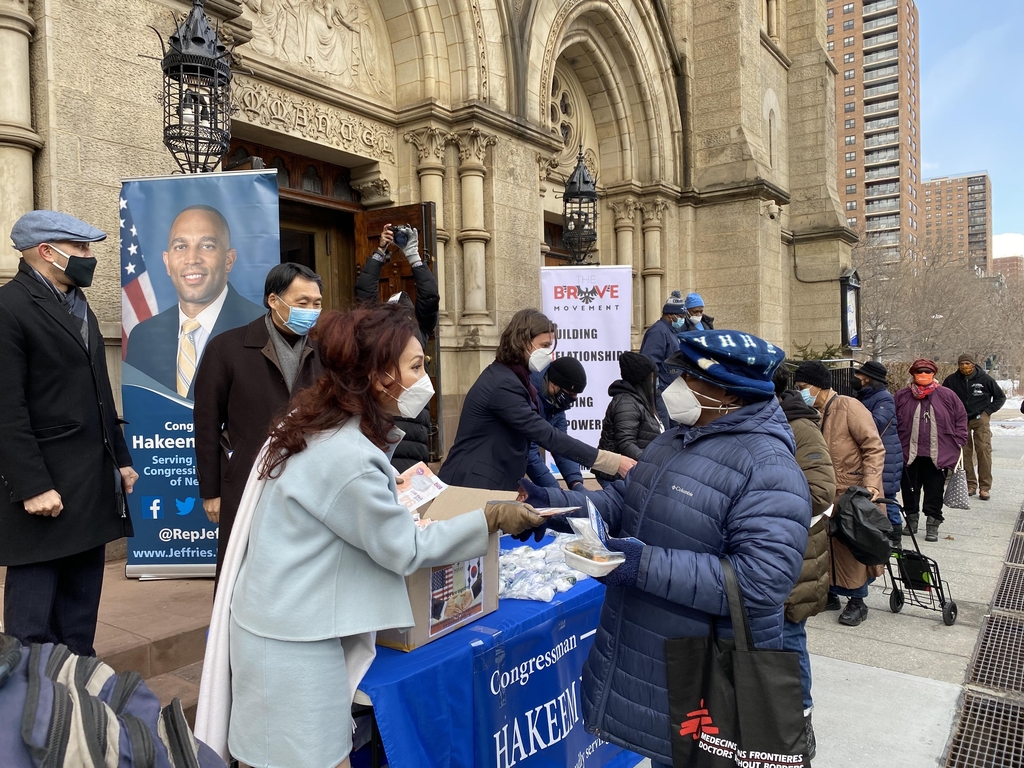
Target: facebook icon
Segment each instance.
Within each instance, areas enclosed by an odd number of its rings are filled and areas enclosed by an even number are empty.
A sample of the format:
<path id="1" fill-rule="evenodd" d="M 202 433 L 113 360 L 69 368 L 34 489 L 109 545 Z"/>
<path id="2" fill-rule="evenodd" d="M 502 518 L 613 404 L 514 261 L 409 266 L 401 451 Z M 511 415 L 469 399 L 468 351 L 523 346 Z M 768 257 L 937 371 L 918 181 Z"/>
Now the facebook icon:
<path id="1" fill-rule="evenodd" d="M 163 514 L 162 501 L 161 497 L 155 496 L 143 496 L 141 502 L 141 508 L 143 516 L 148 519 L 159 519 L 163 518 Z"/>

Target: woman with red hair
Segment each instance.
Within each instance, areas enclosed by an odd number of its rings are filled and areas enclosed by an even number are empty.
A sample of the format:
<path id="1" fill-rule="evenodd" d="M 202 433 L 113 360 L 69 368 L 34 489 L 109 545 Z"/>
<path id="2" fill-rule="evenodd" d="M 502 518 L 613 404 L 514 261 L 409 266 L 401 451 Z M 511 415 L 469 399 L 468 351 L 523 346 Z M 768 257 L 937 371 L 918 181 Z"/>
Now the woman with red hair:
<path id="1" fill-rule="evenodd" d="M 325 372 L 315 385 L 294 397 L 291 410 L 274 429 L 245 491 L 253 508 L 246 538 L 236 544 L 234 533 L 224 569 L 231 569 L 233 550 L 245 547 L 236 578 L 222 580 L 215 612 L 229 599 L 230 716 L 226 741 L 232 755 L 250 766 L 329 768 L 347 765 L 352 743 L 351 696 L 373 658 L 373 636 L 377 630 L 414 625 L 404 577 L 423 567 L 466 560 L 485 554 L 489 533 L 501 529 L 516 534 L 543 521 L 526 505 L 494 503 L 481 510 L 419 528 L 397 497 L 395 474 L 388 460 L 401 436 L 393 429 L 396 416 L 418 414 L 433 392 L 424 369 L 424 355 L 415 324 L 397 305 L 323 314 L 314 331 Z"/>

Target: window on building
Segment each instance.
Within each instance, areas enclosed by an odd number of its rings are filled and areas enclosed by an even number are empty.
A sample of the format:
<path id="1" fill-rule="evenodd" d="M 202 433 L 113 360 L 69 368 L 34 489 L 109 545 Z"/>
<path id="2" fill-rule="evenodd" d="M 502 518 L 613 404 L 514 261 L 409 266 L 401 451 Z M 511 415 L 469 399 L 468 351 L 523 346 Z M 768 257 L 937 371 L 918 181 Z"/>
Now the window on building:
<path id="1" fill-rule="evenodd" d="M 846 170 L 846 178 L 855 178 L 856 176 L 856 169 L 854 168 L 849 168 L 847 169 Z"/>
<path id="2" fill-rule="evenodd" d="M 844 104 L 844 111 L 848 113 L 854 112 L 856 107 L 855 103 L 850 102 Z"/>
<path id="3" fill-rule="evenodd" d="M 852 37 L 848 37 L 844 38 L 844 47 L 853 47 L 855 38 L 851 36 Z"/>
<path id="4" fill-rule="evenodd" d="M 854 135 L 849 135 L 845 137 L 845 143 L 847 146 L 856 144 L 857 137 Z"/>
<path id="5" fill-rule="evenodd" d="M 854 7 L 854 3 L 848 3 L 843 5 L 843 13 L 848 14 L 853 13 Z"/>
<path id="6" fill-rule="evenodd" d="M 855 60 L 855 53 L 849 53 L 844 55 L 844 63 L 853 63 Z"/>
<path id="7" fill-rule="evenodd" d="M 855 79 L 856 73 L 855 69 L 851 69 L 844 72 L 844 80 L 851 80 Z"/>
<path id="8" fill-rule="evenodd" d="M 834 25 L 827 25 L 826 31 L 828 36 L 834 34 Z"/>
<path id="9" fill-rule="evenodd" d="M 855 217 L 848 217 L 847 219 L 847 223 L 849 227 L 855 227 L 857 224 L 857 218 Z"/>
<path id="10" fill-rule="evenodd" d="M 827 44 L 827 50 L 831 52 L 832 51 L 834 51 L 834 41 L 828 41 Z"/>
<path id="11" fill-rule="evenodd" d="M 856 160 L 856 152 L 847 152 L 845 156 L 845 160 L 848 162 L 852 162 Z"/>
<path id="12" fill-rule="evenodd" d="M 852 211 L 857 209 L 857 202 L 855 201 L 850 201 L 846 203 L 846 210 L 848 211 Z"/>
<path id="13" fill-rule="evenodd" d="M 855 90 L 856 86 L 846 86 L 844 89 L 844 96 L 852 96 L 855 94 Z"/>
<path id="14" fill-rule="evenodd" d="M 834 17 L 834 9 L 830 8 L 827 11 L 827 19 L 833 19 Z"/>
<path id="15" fill-rule="evenodd" d="M 857 190 L 857 184 L 846 185 L 846 194 L 851 195 L 856 194 Z"/>
<path id="16" fill-rule="evenodd" d="M 852 31 L 854 28 L 854 20 L 845 21 L 843 27 L 844 31 Z"/>

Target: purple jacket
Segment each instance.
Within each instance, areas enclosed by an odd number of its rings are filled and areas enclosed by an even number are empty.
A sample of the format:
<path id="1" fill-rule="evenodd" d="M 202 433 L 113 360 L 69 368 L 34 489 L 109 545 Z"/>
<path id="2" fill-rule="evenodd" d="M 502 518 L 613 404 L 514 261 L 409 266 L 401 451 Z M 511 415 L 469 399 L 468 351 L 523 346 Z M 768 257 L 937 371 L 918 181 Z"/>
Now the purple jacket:
<path id="1" fill-rule="evenodd" d="M 931 446 L 931 423 L 927 417 L 929 406 L 934 410 L 938 438 L 936 466 L 940 469 L 954 468 L 958 462 L 962 448 L 968 441 L 967 414 L 962 402 L 952 390 L 940 385 L 936 390 L 922 400 L 915 399 L 909 386 L 900 390 L 895 395 L 898 432 L 903 451 L 905 465 L 909 465 L 913 432 L 919 403 L 921 408 L 917 439 L 917 456 L 932 457 Z"/>

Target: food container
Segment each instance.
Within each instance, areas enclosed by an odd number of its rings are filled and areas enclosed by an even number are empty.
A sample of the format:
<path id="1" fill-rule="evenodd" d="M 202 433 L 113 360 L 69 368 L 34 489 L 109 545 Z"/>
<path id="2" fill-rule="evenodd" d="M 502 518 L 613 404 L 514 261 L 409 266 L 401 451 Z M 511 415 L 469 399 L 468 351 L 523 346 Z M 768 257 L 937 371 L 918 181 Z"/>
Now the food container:
<path id="1" fill-rule="evenodd" d="M 596 549 L 581 540 L 565 544 L 565 560 L 567 565 L 592 577 L 600 577 L 607 576 L 625 561 L 625 555 L 619 552 L 611 551 L 604 548 Z"/>

